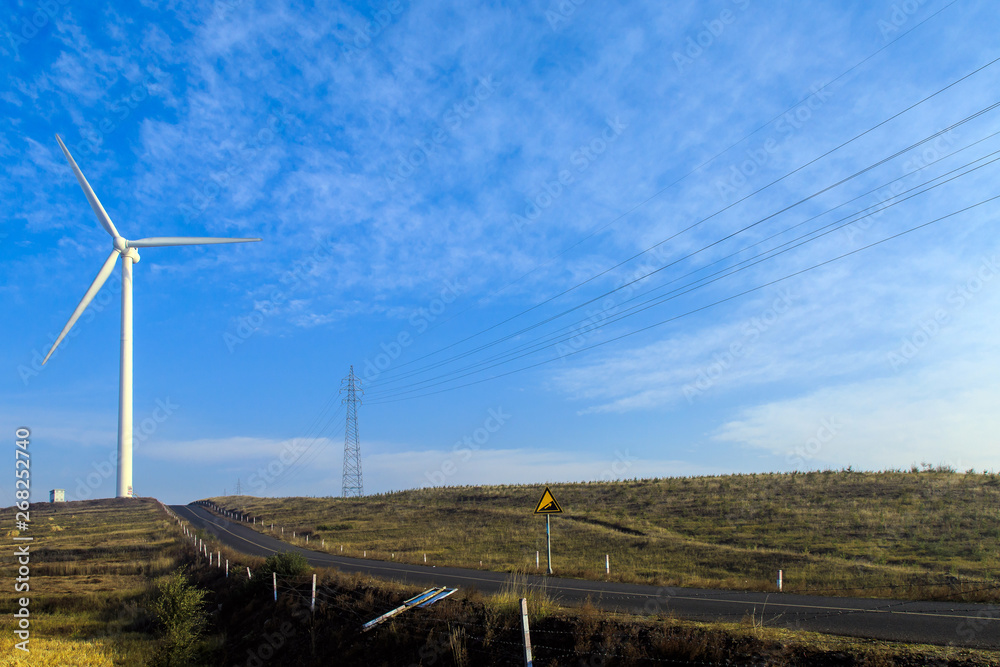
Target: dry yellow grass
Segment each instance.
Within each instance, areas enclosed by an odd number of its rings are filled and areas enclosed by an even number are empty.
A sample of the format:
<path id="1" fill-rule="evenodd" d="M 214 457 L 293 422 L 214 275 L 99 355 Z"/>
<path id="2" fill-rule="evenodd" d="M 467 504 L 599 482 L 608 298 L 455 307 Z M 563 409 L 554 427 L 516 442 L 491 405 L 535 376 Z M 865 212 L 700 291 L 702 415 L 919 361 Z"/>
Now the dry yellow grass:
<path id="1" fill-rule="evenodd" d="M 80 665 L 146 665 L 157 649 L 157 638 L 145 628 L 135 628 L 146 612 L 141 608 L 155 577 L 176 568 L 183 549 L 178 530 L 153 499 L 118 500 L 110 499 L 59 504 L 37 503 L 31 506 L 32 523 L 28 533 L 35 538 L 30 544 L 30 592 L 15 594 L 11 586 L 0 597 L 0 665 L 49 665 L 61 667 Z M 15 597 L 30 597 L 31 623 L 28 655 L 15 648 L 13 629 Z M 8 560 L 0 568 L 0 576 L 10 582 L 14 573 L 12 561 Z M 0 510 L 0 521 L 9 526 L 13 522 L 11 507 Z"/>
<path id="2" fill-rule="evenodd" d="M 941 471 L 868 473 L 826 472 L 638 480 L 609 483 L 553 484 L 552 490 L 565 511 L 552 519 L 554 570 L 558 575 L 604 580 L 605 554 L 610 554 L 612 580 L 661 585 L 773 590 L 778 569 L 784 570 L 784 591 L 905 598 L 948 595 L 950 599 L 996 601 L 1000 556 L 989 545 L 1000 539 L 1000 475 Z M 541 551 L 541 569 L 545 567 L 545 520 L 531 514 L 543 488 L 529 485 L 422 489 L 360 498 L 260 498 L 241 496 L 210 499 L 224 507 L 243 510 L 260 518 L 256 528 L 295 544 L 326 550 L 331 553 L 416 563 L 445 564 L 502 571 L 536 572 L 536 551 Z"/>
<path id="3" fill-rule="evenodd" d="M 76 638 L 67 634 L 68 629 L 64 622 L 48 623 L 44 616 L 33 621 L 32 636 L 29 644 L 30 652 L 26 654 L 15 648 L 15 639 L 12 633 L 13 625 L 8 614 L 0 624 L 0 666 L 49 667 L 111 667 L 125 665 L 145 665 L 153 655 L 155 648 L 149 636 L 136 633 L 127 633 L 118 635 L 87 638 Z M 102 634 L 102 628 L 74 624 L 73 633 L 87 633 Z"/>

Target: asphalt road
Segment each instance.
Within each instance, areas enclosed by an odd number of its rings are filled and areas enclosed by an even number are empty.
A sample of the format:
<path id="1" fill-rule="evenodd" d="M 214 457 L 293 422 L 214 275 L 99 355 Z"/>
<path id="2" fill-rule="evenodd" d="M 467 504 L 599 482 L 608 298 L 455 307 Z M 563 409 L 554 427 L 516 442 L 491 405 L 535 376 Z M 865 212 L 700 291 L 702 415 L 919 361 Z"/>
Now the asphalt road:
<path id="1" fill-rule="evenodd" d="M 737 621 L 752 613 L 763 620 L 765 625 L 884 640 L 926 643 L 986 649 L 1000 649 L 1000 605 L 941 602 L 926 602 L 681 588 L 663 588 L 651 586 L 533 576 L 528 576 L 528 585 L 543 588 L 549 597 L 564 605 L 580 604 L 589 598 L 595 606 L 608 610 L 639 614 L 673 613 L 678 617 L 707 621 Z M 177 515 L 216 537 L 227 546 L 251 555 L 266 556 L 279 552 L 293 551 L 302 553 L 313 566 L 334 568 L 346 572 L 359 572 L 386 579 L 427 586 L 474 587 L 484 592 L 498 592 L 508 580 L 508 574 L 458 568 L 422 566 L 337 556 L 305 549 L 264 535 L 245 525 L 214 514 L 204 507 L 193 505 L 170 507 Z"/>

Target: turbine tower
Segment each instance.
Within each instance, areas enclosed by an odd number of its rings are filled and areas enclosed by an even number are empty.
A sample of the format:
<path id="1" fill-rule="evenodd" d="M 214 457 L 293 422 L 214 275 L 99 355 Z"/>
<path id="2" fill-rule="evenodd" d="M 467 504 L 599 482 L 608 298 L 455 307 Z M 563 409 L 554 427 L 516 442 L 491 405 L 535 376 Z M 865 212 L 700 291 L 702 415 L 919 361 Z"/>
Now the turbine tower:
<path id="1" fill-rule="evenodd" d="M 163 237 L 153 237 L 129 241 L 120 235 L 88 182 L 61 139 L 57 134 L 57 140 L 99 222 L 113 239 L 113 250 L 103 265 L 43 361 L 46 362 L 102 287 L 113 269 L 119 255 L 122 259 L 122 297 L 118 442 L 117 497 L 133 497 L 132 477 L 132 384 L 133 380 L 132 309 L 132 267 L 139 259 L 138 248 L 248 242 L 261 240 L 257 238 Z"/>
<path id="2" fill-rule="evenodd" d="M 341 392 L 347 394 L 342 401 L 346 406 L 345 446 L 344 454 L 342 493 L 343 497 L 363 497 L 363 486 L 360 451 L 360 446 L 357 419 L 357 406 L 361 401 L 359 395 L 363 395 L 360 379 L 355 376 L 351 365 L 349 375 L 342 381 Z"/>

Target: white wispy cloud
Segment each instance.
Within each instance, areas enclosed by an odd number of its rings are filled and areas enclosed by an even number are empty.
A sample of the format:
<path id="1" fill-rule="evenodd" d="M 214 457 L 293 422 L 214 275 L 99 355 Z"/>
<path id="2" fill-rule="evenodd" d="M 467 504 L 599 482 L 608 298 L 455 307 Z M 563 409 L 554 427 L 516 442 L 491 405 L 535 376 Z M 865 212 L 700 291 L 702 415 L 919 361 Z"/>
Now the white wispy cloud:
<path id="1" fill-rule="evenodd" d="M 371 39 L 354 42 L 375 16 L 373 6 L 266 6 L 181 0 L 163 8 L 151 2 L 126 13 L 109 7 L 94 15 L 68 5 L 14 61 L 0 101 L 10 122 L 0 134 L 0 194 L 13 204 L 0 246 L 7 268 L 0 288 L 31 337 L 10 347 L 29 351 L 67 316 L 109 249 L 51 134 L 60 131 L 121 231 L 131 238 L 161 235 L 260 236 L 265 242 L 230 248 L 144 250 L 136 282 L 148 291 L 178 323 L 212 300 L 213 327 L 231 332 L 256 315 L 267 355 L 239 358 L 288 381 L 288 392 L 310 393 L 313 380 L 290 350 L 308 348 L 330 364 L 356 363 L 398 333 L 454 283 L 461 296 L 410 351 L 414 357 L 475 333 L 607 270 L 586 285 L 469 343 L 504 336 L 675 260 L 826 187 L 990 104 L 999 80 L 991 68 L 738 204 L 731 205 L 990 60 L 996 17 L 984 6 L 952 7 L 816 95 L 812 92 L 888 42 L 877 22 L 892 13 L 893 1 L 782 12 L 755 2 L 579 5 L 564 15 L 560 3 L 485 6 L 459 2 L 405 3 Z M 948 369 L 996 368 L 996 356 L 976 333 L 993 329 L 991 285 L 960 309 L 949 298 L 995 250 L 995 204 L 753 294 L 519 376 L 526 399 L 553 407 L 568 402 L 589 419 L 616 419 L 623 413 L 675 416 L 691 407 L 726 425 L 715 444 L 775 453 L 808 431 L 825 399 L 851 417 L 860 443 L 894 419 L 916 419 L 910 401 L 945 420 L 958 387 L 947 385 Z M 981 200 L 995 191 L 995 166 L 817 241 L 588 336 L 583 344 L 602 342 L 775 279 Z M 681 276 L 904 174 L 913 167 L 996 131 L 995 116 L 986 115 L 937 142 L 888 162 L 640 283 L 639 291 Z M 208 439 L 184 439 L 167 428 L 148 439 L 149 456 L 172 466 L 185 455 L 227 469 L 241 455 L 264 465 L 290 441 L 249 436 L 224 408 Z M 468 479 L 529 478 L 547 465 L 565 477 L 599 474 L 600 442 L 561 444 L 583 459 L 558 461 L 510 447 L 469 467 Z M 914 359 L 893 369 L 886 358 L 941 308 L 951 318 Z M 103 427 L 53 413 L 59 441 L 68 449 L 115 436 Z M 597 302 L 468 359 L 521 345 L 600 308 Z M 1000 146 L 995 139 L 901 182 L 908 187 Z M 971 425 L 990 394 L 978 379 L 960 412 Z M 792 305 L 765 328 L 758 325 L 783 289 L 793 293 Z M 574 342 L 490 371 L 499 372 L 580 349 Z M 414 470 L 433 470 L 438 453 L 412 442 Z M 391 457 L 372 461 L 394 471 L 384 485 L 414 484 Z M 610 266 L 695 225 L 619 270 Z M 906 18 L 906 30 L 940 7 L 930 2 Z M 211 330 L 204 340 L 217 351 L 223 332 Z M 248 392 L 240 406 L 272 398 Z M 527 460 L 523 474 L 503 456 Z M 758 433 L 785 433 L 769 446 Z M 318 245 L 329 249 L 318 262 L 309 258 Z M 877 200 L 870 193 L 844 211 Z M 868 400 L 851 403 L 847 386 Z M 284 423 L 267 432 L 297 432 Z"/>
<path id="2" fill-rule="evenodd" d="M 971 468 L 996 470 L 1000 465 L 995 443 L 1000 421 L 991 407 L 999 399 L 994 384 L 995 364 L 986 373 L 980 364 L 962 364 L 944 367 L 938 366 L 903 376 L 865 381 L 821 389 L 787 400 L 779 400 L 746 408 L 732 421 L 723 424 L 714 437 L 718 441 L 764 450 L 775 456 L 776 467 L 801 470 L 852 465 L 861 469 L 905 468 L 923 462 L 948 465 L 960 470 Z"/>

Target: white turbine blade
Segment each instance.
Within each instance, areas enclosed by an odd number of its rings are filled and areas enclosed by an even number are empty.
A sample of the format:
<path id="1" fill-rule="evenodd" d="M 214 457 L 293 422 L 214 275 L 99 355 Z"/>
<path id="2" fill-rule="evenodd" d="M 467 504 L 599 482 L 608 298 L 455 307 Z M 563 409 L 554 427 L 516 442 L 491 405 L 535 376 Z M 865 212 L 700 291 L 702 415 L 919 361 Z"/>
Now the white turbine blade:
<path id="1" fill-rule="evenodd" d="M 115 249 L 107 259 L 92 283 L 48 353 L 42 363 L 44 365 L 60 343 L 70 330 L 80 316 L 99 291 L 109 276 L 114 267 L 114 265 L 119 253 Z"/>
<path id="2" fill-rule="evenodd" d="M 232 243 L 255 242 L 260 241 L 260 238 L 227 238 L 205 237 L 151 237 L 147 238 L 127 241 L 128 247 L 139 248 L 195 245 Z"/>
<path id="3" fill-rule="evenodd" d="M 114 238 L 120 236 L 112 222 L 87 180 L 66 147 L 58 133 L 56 136 L 58 142 L 71 166 L 76 177 L 100 223 L 109 234 Z"/>

